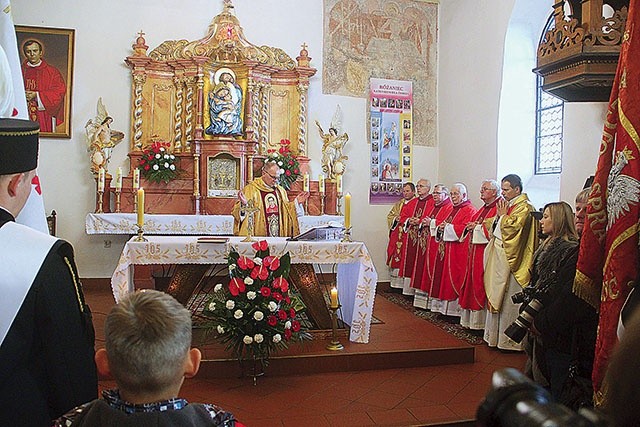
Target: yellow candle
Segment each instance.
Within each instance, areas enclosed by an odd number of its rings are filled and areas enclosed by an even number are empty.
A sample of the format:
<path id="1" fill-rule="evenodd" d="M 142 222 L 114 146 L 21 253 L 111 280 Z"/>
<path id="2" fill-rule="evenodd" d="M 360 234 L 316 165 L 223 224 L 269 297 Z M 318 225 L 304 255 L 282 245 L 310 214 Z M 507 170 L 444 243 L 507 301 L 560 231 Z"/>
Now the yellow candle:
<path id="1" fill-rule="evenodd" d="M 133 189 L 138 189 L 140 186 L 140 170 L 137 168 L 136 167 L 133 171 Z"/>
<path id="2" fill-rule="evenodd" d="M 118 191 L 119 190 L 122 188 L 122 168 L 120 167 L 117 168 L 116 177 L 115 187 Z"/>
<path id="3" fill-rule="evenodd" d="M 319 192 L 320 194 L 324 194 L 325 192 L 325 178 L 323 174 L 320 174 L 319 177 Z"/>
<path id="4" fill-rule="evenodd" d="M 342 175 L 338 175 L 337 180 L 337 193 L 338 195 L 342 195 L 343 188 L 342 187 L 343 182 L 342 181 Z"/>
<path id="5" fill-rule="evenodd" d="M 104 191 L 105 185 L 105 172 L 104 168 L 100 167 L 98 177 L 98 191 Z"/>
<path id="6" fill-rule="evenodd" d="M 137 225 L 141 227 L 144 225 L 144 197 L 145 197 L 143 188 L 139 188 L 137 191 Z"/>
<path id="7" fill-rule="evenodd" d="M 346 229 L 350 228 L 351 224 L 351 195 L 352 194 L 348 193 L 344 196 L 345 202 L 344 224 Z"/>
<path id="8" fill-rule="evenodd" d="M 330 291 L 330 307 L 333 308 L 338 308 L 339 304 L 338 303 L 338 291 L 336 287 L 332 287 Z"/>
<path id="9" fill-rule="evenodd" d="M 303 190 L 304 192 L 308 192 L 309 190 L 309 175 L 310 174 L 306 173 L 303 176 Z"/>

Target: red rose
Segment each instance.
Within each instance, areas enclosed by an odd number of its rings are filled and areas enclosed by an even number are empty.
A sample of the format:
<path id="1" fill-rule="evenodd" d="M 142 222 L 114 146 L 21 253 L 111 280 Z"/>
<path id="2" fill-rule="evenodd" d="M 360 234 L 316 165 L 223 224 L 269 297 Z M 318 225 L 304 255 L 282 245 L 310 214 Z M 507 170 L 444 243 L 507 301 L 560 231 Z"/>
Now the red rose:
<path id="1" fill-rule="evenodd" d="M 286 170 L 285 173 L 286 176 L 290 176 L 291 174 L 292 173 L 288 170 Z"/>
<path id="2" fill-rule="evenodd" d="M 280 309 L 279 311 L 278 309 L 277 315 L 280 320 L 286 320 L 287 318 L 287 314 L 285 310 Z"/>
<path id="3" fill-rule="evenodd" d="M 268 249 L 268 242 L 265 240 L 260 240 L 262 241 L 255 242 L 252 244 L 252 248 L 257 251 L 264 251 Z"/>
<path id="4" fill-rule="evenodd" d="M 141 166 L 142 165 L 146 163 L 146 161 L 143 157 L 140 161 Z"/>
<path id="5" fill-rule="evenodd" d="M 284 300 L 287 303 L 285 304 L 290 304 L 291 302 L 291 300 L 289 296 L 287 295 L 285 295 Z"/>
<path id="6" fill-rule="evenodd" d="M 255 279 L 258 278 L 261 280 L 265 280 L 269 277 L 269 272 L 267 268 L 263 265 L 259 265 L 254 267 L 250 274 L 251 278 Z"/>
<path id="7" fill-rule="evenodd" d="M 241 256 L 238 260 L 237 264 L 240 269 L 243 270 L 248 270 L 254 268 L 255 264 L 252 259 L 249 258 L 245 256 Z"/>
<path id="8" fill-rule="evenodd" d="M 282 154 L 286 153 L 286 149 L 283 145 L 279 150 L 279 153 Z"/>
<path id="9" fill-rule="evenodd" d="M 261 295 L 264 297 L 269 297 L 271 294 L 271 289 L 267 287 L 261 287 L 260 290 Z"/>
<path id="10" fill-rule="evenodd" d="M 146 164 L 144 167 L 144 170 L 147 171 L 150 169 L 150 165 Z"/>
<path id="11" fill-rule="evenodd" d="M 267 318 L 267 324 L 270 326 L 275 326 L 277 323 L 277 318 L 273 315 L 269 315 Z"/>
<path id="12" fill-rule="evenodd" d="M 291 330 L 289 329 L 285 329 L 284 334 L 284 336 L 285 340 L 289 340 L 291 338 L 292 334 Z"/>
<path id="13" fill-rule="evenodd" d="M 234 296 L 238 296 L 241 293 L 245 291 L 245 285 L 244 281 L 238 278 L 232 278 L 229 284 L 229 289 L 230 293 Z"/>
<path id="14" fill-rule="evenodd" d="M 290 317 L 293 318 L 296 316 L 296 312 L 294 308 L 290 308 Z"/>
<path id="15" fill-rule="evenodd" d="M 299 169 L 295 168 L 297 169 L 294 169 L 294 173 L 297 174 L 299 174 Z"/>
<path id="16" fill-rule="evenodd" d="M 288 164 L 291 165 L 295 164 L 294 163 L 293 160 L 289 160 Z"/>
<path id="17" fill-rule="evenodd" d="M 280 289 L 283 293 L 287 293 L 289 285 L 286 279 L 282 277 L 278 277 L 273 281 L 272 286 L 275 288 Z"/>
<path id="18" fill-rule="evenodd" d="M 297 332 L 300 330 L 301 326 L 300 322 L 296 320 L 293 320 L 292 322 L 291 329 L 293 332 Z"/>
<path id="19" fill-rule="evenodd" d="M 274 291 L 272 294 L 272 296 L 277 302 L 282 301 L 283 297 L 280 293 Z"/>

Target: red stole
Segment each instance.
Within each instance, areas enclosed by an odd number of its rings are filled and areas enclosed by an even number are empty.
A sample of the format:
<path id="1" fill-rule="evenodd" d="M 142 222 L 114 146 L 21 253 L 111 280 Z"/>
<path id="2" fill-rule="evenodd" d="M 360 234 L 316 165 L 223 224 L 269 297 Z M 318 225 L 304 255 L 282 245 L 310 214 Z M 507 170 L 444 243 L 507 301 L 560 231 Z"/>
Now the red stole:
<path id="1" fill-rule="evenodd" d="M 400 259 L 399 273 L 399 277 L 411 277 L 414 269 L 418 243 L 418 226 L 408 225 L 407 220 L 411 217 L 423 218 L 428 211 L 433 207 L 433 197 L 429 195 L 423 199 L 416 198 L 408 203 L 407 212 L 409 216 L 405 218 L 401 218 L 401 224 L 405 225 L 405 230 L 402 236 L 402 255 Z"/>

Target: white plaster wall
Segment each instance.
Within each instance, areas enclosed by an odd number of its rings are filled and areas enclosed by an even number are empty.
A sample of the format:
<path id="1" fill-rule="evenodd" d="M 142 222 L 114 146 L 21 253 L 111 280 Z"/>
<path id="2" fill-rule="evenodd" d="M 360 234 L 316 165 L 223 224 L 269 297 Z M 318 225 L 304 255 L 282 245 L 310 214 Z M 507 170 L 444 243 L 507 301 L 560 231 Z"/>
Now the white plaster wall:
<path id="1" fill-rule="evenodd" d="M 122 236 L 86 236 L 84 229 L 85 215 L 94 208 L 94 183 L 90 174 L 84 138 L 84 123 L 94 117 L 97 99 L 101 96 L 114 120 L 113 129 L 124 130 L 128 137 L 130 109 L 130 72 L 122 60 L 129 55 L 138 31 L 143 30 L 151 50 L 165 40 L 180 39 L 195 40 L 205 35 L 211 19 L 222 10 L 222 1 L 192 0 L 181 2 L 166 0 L 100 0 L 88 1 L 66 0 L 14 0 L 12 5 L 15 24 L 76 29 L 76 42 L 72 113 L 72 139 L 42 139 L 39 173 L 43 184 L 46 210 L 56 209 L 59 214 L 59 235 L 74 244 L 81 277 L 111 277 L 126 238 Z M 467 183 L 474 203 L 479 206 L 477 191 L 482 178 L 495 176 L 498 169 L 496 144 L 504 38 L 514 0 L 442 0 L 440 8 L 439 95 L 439 126 L 440 144 L 438 148 L 416 147 L 414 175 L 450 184 L 458 180 Z M 369 147 L 366 140 L 366 101 L 357 98 L 323 95 L 321 87 L 322 61 L 322 0 L 235 0 L 236 12 L 248 39 L 256 44 L 281 47 L 292 57 L 297 56 L 302 42 L 308 43 L 313 66 L 319 69 L 309 88 L 309 154 L 313 174 L 318 175 L 321 141 L 312 125 L 315 119 L 326 125 L 331 121 L 337 103 L 341 106 L 344 115 L 343 126 L 351 138 L 344 152 L 350 159 L 344 182 L 345 191 L 353 193 L 354 237 L 365 242 L 372 255 L 381 280 L 388 278 L 384 262 L 386 243 L 386 215 L 390 206 L 370 206 L 367 199 Z M 566 170 L 574 170 L 573 178 L 562 178 L 563 193 L 572 194 L 594 167 L 604 109 L 598 104 L 567 107 L 565 122 Z M 128 143 L 124 142 L 114 150 L 110 170 L 112 174 L 118 166 L 126 167 Z M 580 144 L 591 144 L 594 153 L 586 149 Z M 105 239 L 112 242 L 111 248 L 104 248 Z"/>

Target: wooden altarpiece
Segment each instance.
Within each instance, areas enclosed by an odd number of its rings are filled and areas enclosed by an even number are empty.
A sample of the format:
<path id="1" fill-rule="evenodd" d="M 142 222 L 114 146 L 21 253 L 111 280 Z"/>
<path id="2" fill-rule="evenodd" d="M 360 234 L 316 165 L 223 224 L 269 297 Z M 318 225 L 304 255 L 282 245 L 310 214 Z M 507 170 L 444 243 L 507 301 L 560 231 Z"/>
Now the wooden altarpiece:
<path id="1" fill-rule="evenodd" d="M 149 52 L 142 31 L 133 46 L 134 53 L 125 60 L 132 73 L 131 135 L 129 156 L 132 170 L 137 167 L 143 151 L 154 142 L 169 143 L 169 151 L 176 155 L 181 176 L 167 184 L 157 184 L 142 180 L 146 195 L 145 210 L 150 213 L 190 214 L 228 214 L 236 200 L 238 190 L 260 173 L 261 167 L 269 150 L 278 149 L 281 139 L 291 140 L 290 148 L 300 162 L 302 171 L 308 171 L 307 144 L 307 94 L 310 78 L 317 72 L 311 65 L 305 44 L 295 61 L 279 48 L 255 45 L 246 40 L 230 1 L 225 1 L 223 12 L 213 18 L 205 37 L 197 41 L 167 40 Z M 240 130 L 230 134 L 215 134 L 213 109 L 218 90 L 224 84 L 241 94 Z M 122 210 L 129 211 L 133 208 L 132 173 L 123 181 Z M 317 182 L 311 185 L 310 213 L 320 213 L 316 206 L 320 206 Z M 335 206 L 335 184 L 327 187 L 327 206 Z M 296 181 L 291 196 L 302 190 Z"/>

